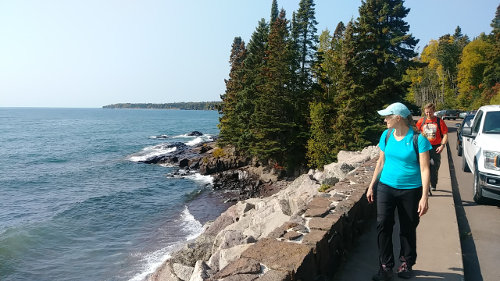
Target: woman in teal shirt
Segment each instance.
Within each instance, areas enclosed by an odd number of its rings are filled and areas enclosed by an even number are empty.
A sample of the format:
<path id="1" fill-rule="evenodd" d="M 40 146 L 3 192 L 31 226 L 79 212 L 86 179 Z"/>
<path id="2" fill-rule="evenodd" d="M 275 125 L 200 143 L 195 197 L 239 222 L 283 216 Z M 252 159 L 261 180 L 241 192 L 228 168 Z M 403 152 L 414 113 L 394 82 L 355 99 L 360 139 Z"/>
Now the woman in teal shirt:
<path id="1" fill-rule="evenodd" d="M 428 140 L 422 135 L 418 135 L 418 158 L 413 145 L 413 135 L 419 132 L 414 127 L 414 122 L 408 108 L 400 103 L 395 103 L 378 112 L 385 120 L 388 130 L 384 131 L 379 142 L 380 156 L 375 169 L 373 177 L 367 192 L 367 198 L 370 203 L 377 201 L 377 224 L 380 271 L 372 279 L 376 281 L 384 280 L 392 280 L 394 260 L 392 237 L 394 222 L 394 212 L 397 208 L 400 226 L 400 238 L 401 248 L 399 257 L 401 264 L 397 271 L 399 277 L 407 279 L 413 276 L 412 267 L 416 261 L 417 254 L 416 249 L 416 229 L 420 219 L 428 210 L 428 196 L 430 180 L 429 159 L 429 151 L 432 147 Z M 375 198 L 374 187 L 378 178 L 378 182 Z"/>

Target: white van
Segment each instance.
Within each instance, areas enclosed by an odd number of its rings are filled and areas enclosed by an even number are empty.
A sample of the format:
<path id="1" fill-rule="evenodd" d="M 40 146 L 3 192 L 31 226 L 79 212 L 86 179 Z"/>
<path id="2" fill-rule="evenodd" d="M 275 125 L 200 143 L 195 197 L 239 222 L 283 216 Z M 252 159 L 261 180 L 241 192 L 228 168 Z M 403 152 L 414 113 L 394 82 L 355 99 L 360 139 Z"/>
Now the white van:
<path id="1" fill-rule="evenodd" d="M 487 105 L 479 108 L 472 122 L 472 126 L 468 128 L 464 128 L 462 132 L 463 140 L 463 148 L 462 167 L 463 171 L 468 172 L 472 171 L 474 176 L 473 191 L 473 200 L 478 203 L 483 203 L 485 197 L 500 200 L 500 105 Z"/>

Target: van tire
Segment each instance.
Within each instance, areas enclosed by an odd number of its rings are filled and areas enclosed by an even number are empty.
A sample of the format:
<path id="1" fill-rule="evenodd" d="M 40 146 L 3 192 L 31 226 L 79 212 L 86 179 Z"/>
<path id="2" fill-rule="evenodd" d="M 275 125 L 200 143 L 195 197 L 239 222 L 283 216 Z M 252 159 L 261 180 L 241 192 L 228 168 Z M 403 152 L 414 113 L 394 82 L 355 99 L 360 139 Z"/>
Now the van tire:
<path id="1" fill-rule="evenodd" d="M 477 168 L 476 167 L 474 175 L 473 190 L 473 199 L 477 204 L 481 204 L 484 203 L 485 199 L 482 194 L 482 188 L 480 184 L 479 175 Z"/>
<path id="2" fill-rule="evenodd" d="M 466 161 L 466 159 L 465 154 L 462 158 L 462 171 L 465 172 L 471 172 L 471 171 Z"/>

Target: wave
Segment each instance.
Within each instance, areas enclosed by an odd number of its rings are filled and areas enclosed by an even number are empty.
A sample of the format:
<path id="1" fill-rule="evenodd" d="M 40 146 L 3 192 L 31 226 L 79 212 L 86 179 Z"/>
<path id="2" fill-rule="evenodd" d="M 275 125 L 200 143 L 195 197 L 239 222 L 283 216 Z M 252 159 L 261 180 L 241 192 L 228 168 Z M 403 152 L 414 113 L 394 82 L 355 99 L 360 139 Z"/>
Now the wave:
<path id="1" fill-rule="evenodd" d="M 170 245 L 161 249 L 144 255 L 142 259 L 143 265 L 140 273 L 131 278 L 130 281 L 139 281 L 146 280 L 147 276 L 153 273 L 162 265 L 164 261 L 171 257 L 172 252 L 179 248 L 185 241 L 180 241 Z M 194 217 L 190 212 L 187 206 L 185 206 L 177 221 L 179 224 L 181 231 L 185 232 L 186 241 L 192 240 L 199 236 L 203 232 L 203 227 L 201 223 L 197 220 Z"/>
<path id="2" fill-rule="evenodd" d="M 128 160 L 135 162 L 144 162 L 157 157 L 169 154 L 177 150 L 177 147 L 166 144 L 161 144 L 159 145 L 151 146 L 143 148 L 141 152 L 135 153 L 128 157 Z"/>
<path id="3" fill-rule="evenodd" d="M 201 223 L 197 220 L 194 217 L 190 212 L 187 206 L 185 206 L 180 218 L 181 228 L 182 229 L 187 232 L 186 240 L 188 241 L 194 239 L 199 236 L 202 232 L 203 231 L 203 227 Z"/>
<path id="4" fill-rule="evenodd" d="M 165 139 L 169 138 L 168 135 L 164 134 L 161 135 L 153 136 L 148 137 L 151 139 Z"/>
<path id="5" fill-rule="evenodd" d="M 209 175 L 202 175 L 199 173 L 195 173 L 190 175 L 185 176 L 185 178 L 190 179 L 194 181 L 199 183 L 212 185 L 213 183 L 213 177 Z"/>
<path id="6" fill-rule="evenodd" d="M 162 249 L 146 254 L 142 259 L 143 261 L 143 265 L 139 273 L 128 280 L 131 281 L 141 281 L 146 280 L 147 276 L 155 272 L 162 264 L 166 260 L 170 258 L 173 251 L 179 245 L 174 244 L 166 247 Z"/>
<path id="7" fill-rule="evenodd" d="M 211 135 L 201 135 L 203 136 L 196 137 L 192 140 L 186 143 L 186 145 L 190 146 L 194 146 L 198 144 L 206 142 L 213 141 L 213 139 Z"/>

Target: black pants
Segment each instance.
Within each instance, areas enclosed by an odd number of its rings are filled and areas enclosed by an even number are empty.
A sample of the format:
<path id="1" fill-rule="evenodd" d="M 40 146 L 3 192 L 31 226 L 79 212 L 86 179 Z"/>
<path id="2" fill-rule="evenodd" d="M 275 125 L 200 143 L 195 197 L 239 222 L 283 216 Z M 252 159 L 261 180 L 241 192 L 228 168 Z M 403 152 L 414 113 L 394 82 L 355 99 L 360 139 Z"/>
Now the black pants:
<path id="1" fill-rule="evenodd" d="M 400 238 L 401 248 L 399 257 L 401 261 L 405 261 L 411 266 L 415 264 L 417 256 L 416 247 L 416 229 L 419 223 L 418 206 L 419 201 L 422 195 L 422 188 L 410 189 L 403 190 L 393 188 L 380 182 L 377 188 L 377 229 L 378 235 L 379 263 L 389 268 L 394 268 L 394 259 L 392 235 L 395 222 L 395 210 L 397 207 L 400 226 Z"/>
<path id="2" fill-rule="evenodd" d="M 441 154 L 436 153 L 436 149 L 441 145 L 433 145 L 431 150 L 429 151 L 430 153 L 430 159 L 432 160 L 432 164 L 430 166 L 430 182 L 431 186 L 435 188 L 437 187 L 438 177 L 438 171 L 440 167 L 441 161 Z"/>

